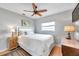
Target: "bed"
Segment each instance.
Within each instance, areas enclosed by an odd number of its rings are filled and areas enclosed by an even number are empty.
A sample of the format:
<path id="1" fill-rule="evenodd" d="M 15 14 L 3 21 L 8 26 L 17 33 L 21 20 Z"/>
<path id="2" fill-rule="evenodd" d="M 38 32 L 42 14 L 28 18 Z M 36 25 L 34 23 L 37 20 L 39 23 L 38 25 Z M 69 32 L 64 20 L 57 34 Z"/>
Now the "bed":
<path id="1" fill-rule="evenodd" d="M 42 55 L 46 56 L 49 55 L 51 51 L 55 44 L 54 41 L 53 36 L 49 35 L 41 34 L 34 34 L 32 35 L 23 35 L 19 36 L 18 42 L 20 46 L 30 54 L 35 56 L 39 55 L 37 56 L 44 56 Z"/>
<path id="2" fill-rule="evenodd" d="M 26 51 L 33 56 L 45 56 L 49 55 L 52 49 L 55 45 L 53 36 L 52 35 L 42 34 L 38 34 L 34 33 L 31 31 L 22 30 L 22 32 L 29 32 L 28 35 L 23 34 L 18 37 L 18 43 L 20 47 L 21 47 Z"/>

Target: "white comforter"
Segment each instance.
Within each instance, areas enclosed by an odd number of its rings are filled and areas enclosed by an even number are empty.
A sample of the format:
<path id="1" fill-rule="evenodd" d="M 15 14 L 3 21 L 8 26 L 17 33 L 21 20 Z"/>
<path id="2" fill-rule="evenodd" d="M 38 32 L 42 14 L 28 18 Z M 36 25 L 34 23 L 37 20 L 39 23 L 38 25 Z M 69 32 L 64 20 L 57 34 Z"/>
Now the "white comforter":
<path id="1" fill-rule="evenodd" d="M 21 47 L 25 50 L 32 55 L 36 55 L 34 56 L 39 55 L 37 56 L 42 55 L 42 56 L 45 55 L 49 55 L 49 54 L 51 50 L 55 44 L 54 45 L 54 40 L 53 36 L 49 35 L 41 34 L 34 34 L 32 35 L 23 35 L 19 36 L 18 42 Z"/>

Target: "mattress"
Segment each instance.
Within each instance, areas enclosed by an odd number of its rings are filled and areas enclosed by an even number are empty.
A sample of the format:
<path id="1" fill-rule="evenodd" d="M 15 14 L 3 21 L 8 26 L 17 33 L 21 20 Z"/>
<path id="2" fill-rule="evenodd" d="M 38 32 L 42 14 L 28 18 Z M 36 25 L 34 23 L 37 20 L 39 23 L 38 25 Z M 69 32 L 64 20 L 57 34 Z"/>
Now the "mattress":
<path id="1" fill-rule="evenodd" d="M 19 36 L 18 42 L 20 46 L 30 54 L 34 56 L 46 56 L 50 54 L 50 52 L 54 46 L 55 45 L 53 36 L 51 35 L 39 34 L 35 34 L 33 35 L 23 35 Z"/>

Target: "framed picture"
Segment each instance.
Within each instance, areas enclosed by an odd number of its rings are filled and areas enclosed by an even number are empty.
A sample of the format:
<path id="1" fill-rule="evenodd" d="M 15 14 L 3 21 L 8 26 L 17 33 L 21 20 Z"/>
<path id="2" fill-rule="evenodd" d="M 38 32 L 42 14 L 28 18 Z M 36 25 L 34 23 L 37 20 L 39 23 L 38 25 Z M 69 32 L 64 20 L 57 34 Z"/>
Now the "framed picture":
<path id="1" fill-rule="evenodd" d="M 30 24 L 30 22 L 24 19 L 22 19 L 21 22 L 21 26 L 29 26 Z"/>

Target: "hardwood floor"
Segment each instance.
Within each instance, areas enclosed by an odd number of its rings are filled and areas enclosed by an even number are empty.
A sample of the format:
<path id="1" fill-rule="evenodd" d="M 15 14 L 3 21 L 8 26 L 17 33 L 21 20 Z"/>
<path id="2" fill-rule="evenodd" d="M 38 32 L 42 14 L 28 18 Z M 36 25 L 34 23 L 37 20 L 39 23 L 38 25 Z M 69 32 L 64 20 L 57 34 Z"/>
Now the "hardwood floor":
<path id="1" fill-rule="evenodd" d="M 62 56 L 62 50 L 61 45 L 56 45 L 52 50 L 50 54 L 50 56 Z"/>
<path id="2" fill-rule="evenodd" d="M 20 47 L 17 48 L 13 50 L 9 51 L 8 50 L 4 52 L 5 53 L 0 53 L 0 56 L 2 54 L 2 56 L 32 56 L 25 51 L 25 50 Z M 61 47 L 62 46 L 56 45 L 52 50 L 49 56 L 62 56 Z"/>
<path id="3" fill-rule="evenodd" d="M 25 50 L 20 47 L 15 48 L 17 49 L 11 50 L 11 52 L 3 55 L 4 56 L 32 56 L 25 51 Z"/>

